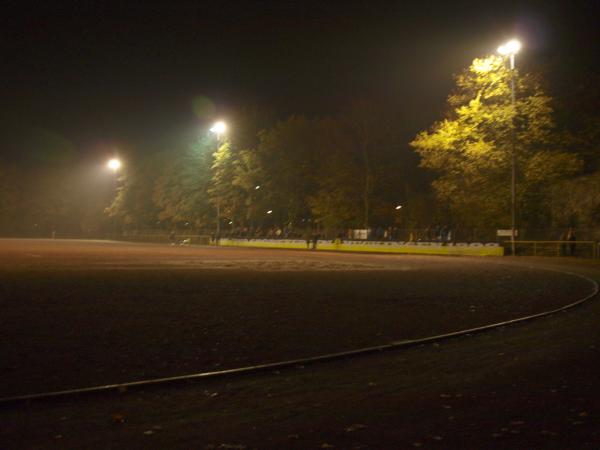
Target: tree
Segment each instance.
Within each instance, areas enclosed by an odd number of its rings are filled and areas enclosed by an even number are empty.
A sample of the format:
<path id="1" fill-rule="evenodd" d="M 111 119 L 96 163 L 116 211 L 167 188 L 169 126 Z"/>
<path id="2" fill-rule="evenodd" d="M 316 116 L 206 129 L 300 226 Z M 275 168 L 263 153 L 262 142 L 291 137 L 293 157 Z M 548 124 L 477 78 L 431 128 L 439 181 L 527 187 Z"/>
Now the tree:
<path id="1" fill-rule="evenodd" d="M 600 223 L 600 171 L 595 173 L 565 180 L 555 186 L 551 192 L 551 207 L 553 222 L 554 225 L 563 229 L 570 226 L 575 226 L 590 229 L 596 229 Z M 598 238 L 597 234 L 593 239 Z"/>
<path id="2" fill-rule="evenodd" d="M 548 220 L 548 208 L 545 202 L 549 187 L 556 182 L 579 171 L 582 165 L 576 156 L 561 150 L 562 139 L 555 129 L 552 118 L 551 98 L 542 91 L 539 75 L 516 72 L 516 102 L 514 108 L 511 102 L 510 82 L 511 74 L 503 57 L 489 56 L 482 59 L 475 59 L 470 67 L 456 77 L 456 91 L 448 97 L 449 114 L 447 118 L 434 124 L 430 130 L 419 133 L 411 144 L 421 156 L 421 166 L 433 170 L 439 175 L 432 185 L 439 200 L 447 205 L 456 224 L 468 226 L 505 227 L 510 223 L 511 140 L 514 132 L 517 170 L 517 203 L 522 225 L 537 225 Z"/>
<path id="3" fill-rule="evenodd" d="M 323 119 L 319 125 L 319 164 L 315 166 L 315 177 L 317 189 L 308 199 L 312 216 L 327 228 L 332 229 L 361 226 L 364 215 L 364 171 L 361 167 L 360 154 L 356 152 L 355 144 L 351 135 L 340 120 L 330 119 Z"/>
<path id="4" fill-rule="evenodd" d="M 320 159 L 317 142 L 317 122 L 301 116 L 292 116 L 286 120 L 278 123 L 272 129 L 259 131 L 259 142 L 256 152 L 256 157 L 261 170 L 265 178 L 258 183 L 261 187 L 260 191 L 261 201 L 269 204 L 269 209 L 274 211 L 275 216 L 281 224 L 296 224 L 299 219 L 306 218 L 310 214 L 307 202 L 308 197 L 315 192 L 315 171 Z"/>
<path id="5" fill-rule="evenodd" d="M 232 222 L 233 227 L 248 227 L 253 228 L 260 225 L 262 221 L 260 212 L 264 210 L 263 205 L 268 200 L 264 194 L 269 189 L 265 189 L 268 178 L 265 173 L 258 155 L 259 135 L 259 130 L 268 128 L 272 121 L 270 112 L 255 106 L 240 109 L 232 113 L 229 117 L 234 125 L 226 134 L 226 139 L 215 154 L 212 163 L 212 175 L 209 188 L 210 202 L 216 210 L 218 204 L 222 220 Z M 260 185 L 262 190 L 255 188 Z"/>
<path id="6" fill-rule="evenodd" d="M 119 175 L 116 195 L 110 206 L 105 211 L 110 217 L 119 218 L 121 223 L 127 228 L 138 230 L 152 228 L 158 220 L 158 211 L 153 199 L 154 181 L 158 178 L 166 156 L 162 154 L 157 154 L 136 159 L 125 168 L 123 173 Z"/>
<path id="7" fill-rule="evenodd" d="M 211 178 L 211 169 L 215 145 L 213 139 L 206 137 L 195 142 L 186 151 L 170 151 L 165 154 L 165 162 L 162 169 L 162 173 L 157 179 L 154 185 L 153 196 L 153 201 L 158 210 L 158 220 L 170 223 L 174 226 L 180 224 L 192 226 L 199 229 L 208 227 L 212 224 L 215 217 L 215 212 L 209 201 L 208 189 Z"/>
<path id="8" fill-rule="evenodd" d="M 316 134 L 319 138 L 317 143 L 319 162 L 315 167 L 316 193 L 309 200 L 313 215 L 329 227 L 354 227 L 389 226 L 395 223 L 397 218 L 396 205 L 406 202 L 411 164 L 409 156 L 409 150 L 398 135 L 394 126 L 395 115 L 368 101 L 356 101 L 348 107 L 337 118 L 321 120 Z"/>
<path id="9" fill-rule="evenodd" d="M 214 155 L 212 167 L 212 176 L 208 191 L 211 203 L 214 207 L 219 209 L 220 218 L 224 218 L 234 223 L 239 224 L 246 221 L 247 215 L 245 212 L 249 189 L 248 185 L 242 181 L 240 177 L 243 172 L 242 166 L 245 152 L 242 150 L 232 148 L 231 142 L 227 141 L 220 146 L 218 151 Z"/>

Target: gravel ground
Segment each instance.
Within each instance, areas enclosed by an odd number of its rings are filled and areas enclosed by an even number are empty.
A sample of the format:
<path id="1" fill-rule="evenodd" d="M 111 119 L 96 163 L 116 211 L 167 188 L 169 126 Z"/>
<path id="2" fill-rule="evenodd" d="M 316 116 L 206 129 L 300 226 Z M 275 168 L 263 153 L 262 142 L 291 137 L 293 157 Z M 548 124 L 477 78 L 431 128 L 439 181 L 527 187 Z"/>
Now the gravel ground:
<path id="1" fill-rule="evenodd" d="M 0 240 L 2 359 L 2 396 L 225 368 L 317 354 L 452 331 L 551 309 L 580 298 L 592 289 L 587 281 L 563 273 L 546 271 L 559 261 L 519 259 L 515 265 L 509 259 L 449 258 L 201 248 L 95 242 Z M 594 301 L 576 310 L 529 324 L 420 348 L 270 374 L 134 392 L 120 396 L 102 396 L 2 408 L 0 448 L 19 448 L 309 448 L 597 448 L 600 444 L 598 370 L 599 307 Z M 595 264 L 572 261 L 567 269 L 599 278 L 600 270 Z"/>

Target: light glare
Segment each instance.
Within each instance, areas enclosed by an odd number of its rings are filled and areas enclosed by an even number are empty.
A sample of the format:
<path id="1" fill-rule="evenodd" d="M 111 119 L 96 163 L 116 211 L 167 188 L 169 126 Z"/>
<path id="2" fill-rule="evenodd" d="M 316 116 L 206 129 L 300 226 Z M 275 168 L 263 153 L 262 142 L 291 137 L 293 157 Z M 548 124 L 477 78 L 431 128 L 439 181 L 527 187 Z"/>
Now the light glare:
<path id="1" fill-rule="evenodd" d="M 518 53 L 521 48 L 521 44 L 519 40 L 513 39 L 506 44 L 507 50 L 508 48 L 509 53 L 514 54 Z"/>
<path id="2" fill-rule="evenodd" d="M 210 131 L 218 135 L 219 135 L 225 132 L 227 127 L 225 123 L 221 121 L 217 122 L 210 128 Z"/>
<path id="3" fill-rule="evenodd" d="M 515 39 L 513 39 L 498 47 L 498 52 L 502 55 L 513 55 L 517 54 L 520 50 L 522 46 L 519 40 Z"/>
<path id="4" fill-rule="evenodd" d="M 121 165 L 121 163 L 119 159 L 113 158 L 108 161 L 107 166 L 110 169 L 114 172 L 115 172 L 120 169 Z"/>

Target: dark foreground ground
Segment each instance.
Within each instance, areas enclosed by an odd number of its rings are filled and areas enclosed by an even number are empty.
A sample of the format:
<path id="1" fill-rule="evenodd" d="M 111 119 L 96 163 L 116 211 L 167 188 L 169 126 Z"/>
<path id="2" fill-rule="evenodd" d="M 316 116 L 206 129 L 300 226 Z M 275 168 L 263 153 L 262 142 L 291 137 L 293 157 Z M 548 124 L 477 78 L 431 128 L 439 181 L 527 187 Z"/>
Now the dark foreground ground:
<path id="1" fill-rule="evenodd" d="M 1 371 L 1 396 L 5 396 L 220 369 L 312 355 L 457 330 L 550 309 L 582 297 L 592 289 L 588 282 L 563 273 L 544 271 L 540 267 L 553 267 L 600 278 L 600 266 L 589 262 L 519 259 L 516 265 L 505 259 L 447 258 L 221 249 L 52 241 L 0 241 Z M 0 407 L 0 448 L 583 448 L 600 448 L 599 324 L 600 306 L 594 299 L 585 306 L 531 323 L 424 347 L 260 375 L 106 395 Z"/>

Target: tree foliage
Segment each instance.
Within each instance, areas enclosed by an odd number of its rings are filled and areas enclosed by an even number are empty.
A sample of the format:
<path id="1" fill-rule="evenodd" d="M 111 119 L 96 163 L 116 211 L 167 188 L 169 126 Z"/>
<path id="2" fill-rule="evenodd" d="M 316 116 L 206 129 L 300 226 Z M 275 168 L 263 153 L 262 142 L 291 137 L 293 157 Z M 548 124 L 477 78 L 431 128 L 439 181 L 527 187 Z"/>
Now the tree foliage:
<path id="1" fill-rule="evenodd" d="M 221 231 L 240 229 L 252 231 L 288 227 L 339 230 L 347 228 L 423 228 L 442 223 L 471 228 L 504 228 L 510 225 L 513 142 L 517 169 L 517 203 L 520 228 L 559 225 L 597 226 L 600 222 L 598 130 L 598 77 L 585 78 L 587 83 L 567 83 L 573 91 L 564 91 L 556 101 L 546 94 L 539 74 L 508 70 L 505 58 L 491 56 L 479 59 L 455 77 L 456 87 L 447 100 L 447 115 L 417 135 L 409 145 L 406 137 L 398 134 L 401 104 L 392 110 L 372 101 L 355 100 L 330 117 L 293 116 L 275 121 L 273 114 L 252 107 L 230 115 L 231 126 L 220 142 L 207 130 L 201 138 L 182 138 L 161 153 L 132 152 L 117 180 L 106 171 L 99 175 L 75 166 L 73 145 L 51 132 L 35 133 L 30 140 L 32 158 L 22 160 L 24 165 L 0 163 L 0 233 L 74 234 L 112 232 L 115 225 L 128 231 L 152 228 L 214 232 L 219 217 Z M 511 98 L 511 81 L 514 77 L 516 95 L 514 105 Z"/>
<path id="2" fill-rule="evenodd" d="M 439 177 L 432 183 L 439 200 L 448 206 L 455 223 L 471 226 L 506 227 L 510 224 L 511 173 L 513 141 L 518 176 L 517 201 L 522 223 L 533 225 L 548 219 L 543 199 L 552 184 L 579 171 L 581 164 L 574 154 L 561 151 L 562 136 L 556 132 L 552 118 L 551 98 L 543 92 L 539 78 L 532 74 L 511 71 L 507 68 L 505 58 L 490 56 L 482 59 L 475 59 L 470 67 L 456 77 L 456 90 L 448 97 L 449 117 L 434 124 L 429 131 L 420 132 L 411 144 L 422 157 L 421 165 L 436 172 Z M 511 79 L 514 75 L 516 96 L 514 106 L 511 100 Z"/>
<path id="3" fill-rule="evenodd" d="M 116 194 L 111 204 L 106 208 L 106 212 L 110 217 L 118 218 L 126 228 L 137 229 L 143 229 L 153 226 L 158 220 L 158 207 L 153 201 L 154 182 L 159 174 L 165 156 L 158 154 L 147 158 L 123 169 L 124 170 L 115 180 Z"/>
<path id="4" fill-rule="evenodd" d="M 201 228 L 207 224 L 212 216 L 212 210 L 208 190 L 211 180 L 211 169 L 213 154 L 216 148 L 216 144 L 213 139 L 206 137 L 196 141 L 188 148 L 182 152 L 171 151 L 162 156 L 167 160 L 162 167 L 162 174 L 156 178 L 152 198 L 158 211 L 157 216 L 160 221 L 169 223 L 173 226 L 180 225 Z"/>

